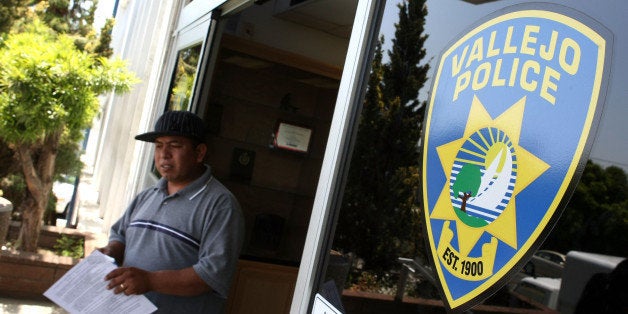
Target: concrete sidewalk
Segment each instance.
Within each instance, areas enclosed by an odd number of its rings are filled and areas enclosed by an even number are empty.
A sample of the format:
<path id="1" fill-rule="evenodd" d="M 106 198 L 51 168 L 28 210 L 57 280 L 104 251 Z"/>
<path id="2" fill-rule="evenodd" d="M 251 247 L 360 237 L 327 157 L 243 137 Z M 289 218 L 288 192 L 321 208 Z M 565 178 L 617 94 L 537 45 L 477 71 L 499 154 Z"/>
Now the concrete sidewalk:
<path id="1" fill-rule="evenodd" d="M 103 231 L 103 221 L 100 217 L 100 210 L 98 202 L 98 192 L 92 184 L 92 175 L 88 172 L 83 172 L 79 186 L 79 220 L 76 229 L 82 232 L 96 234 L 102 241 L 101 246 L 106 245 L 106 235 Z M 0 295 L 0 314 L 16 314 L 65 314 L 67 312 L 52 302 L 7 298 Z M 58 226 L 65 226 L 66 221 L 60 219 L 57 223 Z"/>
<path id="2" fill-rule="evenodd" d="M 92 184 L 92 174 L 84 172 L 81 178 L 81 181 L 79 185 L 80 209 L 79 210 L 79 220 L 77 226 L 77 230 L 88 233 L 95 233 L 93 234 L 106 233 L 103 229 L 103 221 L 100 217 L 99 193 Z"/>
<path id="3" fill-rule="evenodd" d="M 64 314 L 68 312 L 57 306 L 51 302 L 41 301 L 27 300 L 15 299 L 0 297 L 0 314 L 12 314 L 16 313 L 23 314 Z"/>

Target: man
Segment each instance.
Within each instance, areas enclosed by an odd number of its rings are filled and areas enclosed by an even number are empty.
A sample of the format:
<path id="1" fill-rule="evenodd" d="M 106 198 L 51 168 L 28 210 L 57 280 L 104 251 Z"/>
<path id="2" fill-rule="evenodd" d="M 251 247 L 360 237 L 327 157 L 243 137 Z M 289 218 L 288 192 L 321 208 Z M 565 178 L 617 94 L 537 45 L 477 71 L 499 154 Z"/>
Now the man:
<path id="1" fill-rule="evenodd" d="M 135 294 L 144 294 L 157 306 L 160 313 L 222 313 L 243 240 L 244 220 L 237 200 L 211 173 L 209 166 L 203 163 L 208 148 L 204 142 L 204 125 L 199 117 L 189 112 L 181 111 L 168 111 L 158 119 L 154 131 L 138 135 L 135 139 L 155 143 L 154 163 L 162 177 L 155 186 L 138 194 L 121 218 L 112 226 L 108 245 L 98 250 L 115 258 L 120 267 L 107 274 L 108 289 L 113 289 L 114 293 Z"/>

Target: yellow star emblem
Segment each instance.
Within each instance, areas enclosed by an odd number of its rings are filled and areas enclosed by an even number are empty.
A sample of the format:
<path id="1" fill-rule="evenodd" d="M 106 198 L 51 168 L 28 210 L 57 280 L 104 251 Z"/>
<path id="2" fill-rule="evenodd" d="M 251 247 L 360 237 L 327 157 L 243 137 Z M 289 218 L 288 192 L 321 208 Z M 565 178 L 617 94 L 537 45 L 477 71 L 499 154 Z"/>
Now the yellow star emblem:
<path id="1" fill-rule="evenodd" d="M 430 218 L 456 221 L 457 235 L 460 253 L 466 257 L 485 231 L 511 247 L 517 250 L 516 211 L 516 195 L 524 189 L 550 167 L 549 165 L 519 145 L 519 140 L 526 101 L 526 97 L 521 98 L 497 118 L 493 120 L 478 98 L 474 96 L 464 134 L 461 138 L 437 147 L 437 152 L 439 156 L 443 170 L 448 177 L 452 170 L 456 156 L 467 139 L 474 133 L 480 129 L 490 127 L 502 130 L 509 136 L 517 156 L 517 175 L 512 197 L 503 211 L 495 220 L 482 227 L 472 227 L 462 222 L 453 209 L 450 197 L 450 183 L 447 179 Z"/>

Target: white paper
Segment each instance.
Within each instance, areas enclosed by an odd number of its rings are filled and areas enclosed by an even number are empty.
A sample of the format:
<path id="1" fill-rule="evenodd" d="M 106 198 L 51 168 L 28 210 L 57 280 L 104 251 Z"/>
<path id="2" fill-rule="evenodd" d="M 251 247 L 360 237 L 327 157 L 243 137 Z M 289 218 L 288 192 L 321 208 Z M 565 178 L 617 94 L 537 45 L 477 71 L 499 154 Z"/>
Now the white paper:
<path id="1" fill-rule="evenodd" d="M 44 295 L 70 313 L 81 313 L 100 314 L 123 313 L 141 314 L 152 313 L 158 309 L 143 295 L 135 295 L 127 296 L 122 293 L 115 295 L 113 291 L 106 288 L 108 283 L 104 278 L 108 273 L 117 267 L 111 257 L 103 254 L 99 251 L 95 251 L 72 268 L 46 291 Z"/>
<path id="2" fill-rule="evenodd" d="M 315 296 L 315 298 L 312 309 L 311 314 L 342 314 L 342 312 L 340 311 L 329 302 L 321 295 L 317 293 Z"/>

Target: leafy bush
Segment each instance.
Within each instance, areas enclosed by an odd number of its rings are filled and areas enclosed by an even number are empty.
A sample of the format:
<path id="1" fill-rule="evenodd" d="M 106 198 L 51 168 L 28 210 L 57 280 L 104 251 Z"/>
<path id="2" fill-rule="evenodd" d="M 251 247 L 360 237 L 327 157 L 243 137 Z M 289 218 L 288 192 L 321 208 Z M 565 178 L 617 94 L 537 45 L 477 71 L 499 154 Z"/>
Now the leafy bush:
<path id="1" fill-rule="evenodd" d="M 65 235 L 61 235 L 57 240 L 57 242 L 54 246 L 55 252 L 58 255 L 62 256 L 66 256 L 74 258 L 82 258 L 84 255 L 84 239 L 82 238 Z"/>

